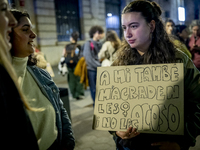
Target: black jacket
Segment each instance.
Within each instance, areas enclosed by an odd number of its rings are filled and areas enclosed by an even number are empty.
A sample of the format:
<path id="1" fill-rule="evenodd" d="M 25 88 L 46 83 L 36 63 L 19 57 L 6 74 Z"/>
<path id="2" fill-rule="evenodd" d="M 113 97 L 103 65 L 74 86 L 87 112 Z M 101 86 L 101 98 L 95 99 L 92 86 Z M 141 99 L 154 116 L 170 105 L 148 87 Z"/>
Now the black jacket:
<path id="1" fill-rule="evenodd" d="M 189 58 L 182 52 L 178 50 L 177 50 L 175 54 L 176 54 L 176 62 L 178 63 L 182 62 L 184 66 L 184 123 L 185 121 L 184 128 L 184 136 L 178 135 L 170 135 L 152 134 L 142 133 L 139 135 L 131 139 L 125 140 L 122 139 L 116 135 L 114 131 L 110 131 L 111 134 L 113 134 L 113 137 L 116 143 L 117 148 L 119 149 L 123 149 L 122 146 L 127 147 L 130 149 L 139 150 L 147 149 L 150 150 L 156 150 L 160 149 L 157 147 L 153 147 L 152 148 L 151 143 L 162 141 L 170 141 L 175 142 L 179 144 L 181 148 L 181 150 L 188 150 L 190 146 L 194 146 L 196 141 L 196 137 L 200 134 L 200 121 L 199 117 L 200 111 L 200 73 Z M 137 61 L 133 63 L 138 65 L 143 63 L 143 56 L 139 56 L 137 60 Z"/>
<path id="2" fill-rule="evenodd" d="M 29 149 L 30 150 L 38 150 L 37 140 L 34 133 L 32 126 L 27 113 L 24 107 L 23 103 L 15 86 L 12 80 L 7 72 L 1 64 L 0 67 L 0 115 L 1 124 L 0 122 L 1 135 L 2 137 L 0 141 L 0 147 L 4 149 L 11 150 L 16 149 L 25 150 Z"/>

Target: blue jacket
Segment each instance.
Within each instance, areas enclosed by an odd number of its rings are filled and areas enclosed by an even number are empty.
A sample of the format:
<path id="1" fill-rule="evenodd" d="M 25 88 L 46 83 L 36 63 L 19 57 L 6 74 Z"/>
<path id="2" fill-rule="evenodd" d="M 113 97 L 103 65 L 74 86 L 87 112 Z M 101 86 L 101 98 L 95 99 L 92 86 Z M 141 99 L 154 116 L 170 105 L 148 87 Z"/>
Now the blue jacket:
<path id="1" fill-rule="evenodd" d="M 65 148 L 69 150 L 73 150 L 75 146 L 75 139 L 74 139 L 72 130 L 71 126 L 71 122 L 65 109 L 63 106 L 63 103 L 60 98 L 59 91 L 58 87 L 55 84 L 50 75 L 46 71 L 35 66 L 27 66 L 27 69 L 34 79 L 38 85 L 43 94 L 44 94 L 54 107 L 56 114 L 56 124 L 58 132 L 58 136 L 56 141 L 58 146 L 56 146 L 58 150 L 59 149 Z"/>

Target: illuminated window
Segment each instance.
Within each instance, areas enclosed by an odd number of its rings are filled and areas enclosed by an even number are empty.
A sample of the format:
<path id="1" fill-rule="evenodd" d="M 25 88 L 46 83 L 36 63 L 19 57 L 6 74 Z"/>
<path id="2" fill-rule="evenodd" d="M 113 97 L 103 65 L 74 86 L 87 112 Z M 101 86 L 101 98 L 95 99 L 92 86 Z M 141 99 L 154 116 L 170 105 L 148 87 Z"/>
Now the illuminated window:
<path id="1" fill-rule="evenodd" d="M 56 0 L 54 1 L 55 3 L 56 19 L 57 27 L 57 35 L 58 41 L 68 41 L 70 40 L 70 36 L 72 32 L 77 31 L 80 33 L 80 29 L 79 14 L 79 5 L 78 0 Z"/>
<path id="2" fill-rule="evenodd" d="M 105 6 L 106 22 L 106 27 L 107 31 L 110 30 L 115 30 L 117 33 L 120 38 L 121 36 L 121 20 L 120 15 L 121 17 L 120 10 L 121 4 L 121 0 L 105 0 Z"/>
<path id="3" fill-rule="evenodd" d="M 183 7 L 178 7 L 178 14 L 179 18 L 178 16 L 179 20 L 180 21 L 185 21 L 185 8 Z"/>

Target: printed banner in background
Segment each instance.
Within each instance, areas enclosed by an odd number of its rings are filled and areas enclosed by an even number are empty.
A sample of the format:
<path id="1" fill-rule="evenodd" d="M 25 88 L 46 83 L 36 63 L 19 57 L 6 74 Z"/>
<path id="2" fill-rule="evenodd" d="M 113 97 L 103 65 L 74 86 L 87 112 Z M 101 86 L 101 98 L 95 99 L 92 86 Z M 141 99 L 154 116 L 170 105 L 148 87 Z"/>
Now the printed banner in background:
<path id="1" fill-rule="evenodd" d="M 93 125 L 93 129 L 99 130 L 116 131 L 125 131 L 130 126 L 138 129 L 142 133 L 169 134 L 180 135 L 184 135 L 184 88 L 183 83 L 184 81 L 183 64 L 181 63 L 171 64 L 164 64 L 144 65 L 124 66 L 102 67 L 98 67 L 97 71 L 97 75 L 96 92 L 94 114 Z"/>

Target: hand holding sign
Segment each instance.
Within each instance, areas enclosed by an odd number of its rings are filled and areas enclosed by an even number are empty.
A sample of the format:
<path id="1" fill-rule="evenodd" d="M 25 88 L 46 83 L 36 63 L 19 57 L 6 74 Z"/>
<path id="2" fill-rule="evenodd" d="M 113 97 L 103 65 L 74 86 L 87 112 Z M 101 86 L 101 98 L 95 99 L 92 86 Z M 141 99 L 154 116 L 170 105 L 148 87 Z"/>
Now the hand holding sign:
<path id="1" fill-rule="evenodd" d="M 126 130 L 128 131 L 117 131 L 116 134 L 122 139 L 130 139 L 134 137 L 135 137 L 141 133 L 137 132 L 137 129 L 135 128 L 130 127 Z"/>

